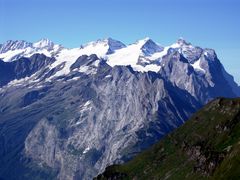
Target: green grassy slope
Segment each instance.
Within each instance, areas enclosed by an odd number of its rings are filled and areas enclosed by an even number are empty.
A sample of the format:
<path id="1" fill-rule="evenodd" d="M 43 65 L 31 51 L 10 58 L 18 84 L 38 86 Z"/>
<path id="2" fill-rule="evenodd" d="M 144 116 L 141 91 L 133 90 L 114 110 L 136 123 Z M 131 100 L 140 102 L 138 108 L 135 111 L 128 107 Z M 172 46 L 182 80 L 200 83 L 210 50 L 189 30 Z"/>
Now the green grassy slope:
<path id="1" fill-rule="evenodd" d="M 196 179 L 214 179 L 219 180 L 224 179 L 240 179 L 240 99 L 225 99 L 221 98 L 211 102 L 194 115 L 192 117 L 189 121 L 146 151 L 140 154 L 132 160 L 123 165 L 114 165 L 107 168 L 105 172 L 97 177 L 96 179 L 172 179 L 187 179 L 191 180 Z"/>

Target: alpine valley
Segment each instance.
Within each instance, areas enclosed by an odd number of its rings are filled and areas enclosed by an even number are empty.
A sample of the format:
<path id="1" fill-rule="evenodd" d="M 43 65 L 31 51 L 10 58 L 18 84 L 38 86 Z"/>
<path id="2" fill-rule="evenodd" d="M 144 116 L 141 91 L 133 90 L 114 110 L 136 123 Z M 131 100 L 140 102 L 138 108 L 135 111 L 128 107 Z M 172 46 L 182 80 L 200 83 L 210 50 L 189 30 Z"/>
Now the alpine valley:
<path id="1" fill-rule="evenodd" d="M 113 39 L 109 38 L 92 42 L 77 48 L 69 49 L 54 43 L 47 39 L 43 39 L 35 43 L 23 41 L 8 41 L 0 45 L 0 179 L 58 179 L 62 180 L 83 179 L 91 179 L 104 171 L 107 166 L 125 162 L 129 160 L 158 141 L 164 136 L 183 124 L 194 113 L 210 101 L 218 97 L 225 97 L 232 98 L 240 96 L 240 88 L 234 81 L 233 77 L 226 72 L 213 49 L 196 47 L 182 39 L 169 46 L 163 47 L 149 38 L 144 39 L 128 45 Z"/>

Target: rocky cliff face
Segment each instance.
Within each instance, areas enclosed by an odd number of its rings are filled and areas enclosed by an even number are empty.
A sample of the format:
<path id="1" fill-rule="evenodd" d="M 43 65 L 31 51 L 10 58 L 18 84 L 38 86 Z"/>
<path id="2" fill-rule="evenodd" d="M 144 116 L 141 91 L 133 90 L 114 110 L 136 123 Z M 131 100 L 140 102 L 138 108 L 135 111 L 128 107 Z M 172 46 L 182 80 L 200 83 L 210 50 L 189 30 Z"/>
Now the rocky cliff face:
<path id="1" fill-rule="evenodd" d="M 158 73 L 165 79 L 169 80 L 173 84 L 181 89 L 188 91 L 190 94 L 203 104 L 206 104 L 211 98 L 222 97 L 235 97 L 239 92 L 239 88 L 233 80 L 228 81 L 228 77 L 231 79 L 225 72 L 226 72 L 217 57 L 214 51 L 210 50 L 204 50 L 197 60 L 191 64 L 190 61 L 192 59 L 185 59 L 184 54 L 178 53 L 180 52 L 174 50 L 170 50 L 169 54 L 162 59 L 161 63 L 162 67 Z M 196 63 L 201 63 L 202 67 L 201 69 L 200 66 L 196 67 L 195 66 Z M 207 53 L 212 53 L 212 56 L 206 56 Z M 221 89 L 221 91 L 218 90 Z"/>
<path id="2" fill-rule="evenodd" d="M 102 61 L 97 69 L 97 73 L 93 76 L 87 75 L 82 73 L 77 76 L 70 79 L 52 83 L 44 86 L 47 90 L 40 87 L 28 92 L 27 87 L 21 86 L 21 92 L 27 91 L 13 99 L 12 94 L 16 93 L 14 85 L 11 89 L 13 93 L 7 93 L 7 98 L 14 102 L 19 102 L 20 107 L 24 105 L 23 111 L 45 111 L 51 106 L 52 112 L 33 114 L 31 118 L 35 120 L 35 126 L 27 136 L 24 141 L 24 137 L 19 143 L 24 143 L 24 148 L 23 152 L 25 156 L 42 166 L 46 165 L 59 172 L 58 177 L 61 179 L 71 179 L 74 177 L 82 179 L 87 179 L 92 177 L 92 175 L 104 170 L 106 165 L 116 161 L 121 162 L 128 159 L 138 152 L 155 142 L 165 134 L 183 123 L 186 118 L 198 108 L 201 107 L 199 103 L 187 93 L 179 89 L 173 87 L 155 74 L 141 73 L 136 73 L 129 67 L 116 67 L 112 68 Z M 1 108 L 3 112 L 7 117 L 11 107 L 7 104 L 1 104 Z M 180 105 L 184 98 L 188 98 L 189 103 L 184 105 Z M 19 111 L 18 116 L 23 121 L 27 120 L 22 115 L 23 113 Z M 10 126 L 8 119 L 2 126 Z M 2 136 L 10 136 L 11 131 Z M 161 120 L 168 115 L 168 120 Z M 18 137 L 12 137 L 17 141 Z M 74 72 L 71 76 L 76 76 Z M 22 131 L 20 128 L 16 131 Z"/>
<path id="3" fill-rule="evenodd" d="M 48 65 L 52 64 L 55 60 L 54 58 L 49 58 L 42 54 L 35 54 L 29 58 L 25 58 L 23 57 L 21 58 L 17 61 L 9 62 L 5 62 L 1 60 L 0 61 L 0 87 L 5 85 L 14 80 L 17 80 L 29 77 L 40 70 L 40 69 L 44 68 Z"/>
<path id="4" fill-rule="evenodd" d="M 111 39 L 91 43 L 79 49 L 63 50 L 51 58 L 44 55 L 37 54 L 14 61 L 8 62 L 0 61 L 0 69 L 8 69 L 0 78 L 0 148 L 0 177 L 12 179 L 30 179 L 34 176 L 40 179 L 90 179 L 104 170 L 106 166 L 115 163 L 121 163 L 128 160 L 157 141 L 165 135 L 184 123 L 188 117 L 209 100 L 218 96 L 225 96 L 230 97 L 237 96 L 238 87 L 227 73 L 215 75 L 215 73 L 224 70 L 216 56 L 205 55 L 209 51 L 193 47 L 182 40 L 172 47 L 162 56 L 164 49 L 148 39 L 140 41 L 128 47 Z M 109 66 L 116 58 L 116 54 L 123 58 L 122 53 L 129 53 L 128 48 L 138 50 L 132 53 L 140 53 L 136 60 L 147 61 L 147 65 L 123 65 Z M 94 49 L 101 49 L 107 57 L 94 55 L 80 55 Z M 157 67 L 161 70 L 153 71 L 137 71 L 136 68 L 143 66 Z M 44 41 L 38 47 L 46 48 L 45 45 L 50 43 Z M 51 53 L 56 45 L 51 43 Z M 204 65 L 196 66 L 196 62 Z"/>
<path id="5" fill-rule="evenodd" d="M 239 169 L 239 154 L 240 148 L 239 143 L 240 137 L 239 133 L 240 117 L 240 99 L 226 99 L 220 98 L 211 102 L 199 111 L 193 115 L 191 119 L 172 133 L 168 135 L 159 142 L 130 161 L 122 165 L 114 165 L 106 168 L 105 172 L 97 177 L 96 179 L 169 179 L 234 179 L 240 176 L 240 172 L 236 170 Z"/>

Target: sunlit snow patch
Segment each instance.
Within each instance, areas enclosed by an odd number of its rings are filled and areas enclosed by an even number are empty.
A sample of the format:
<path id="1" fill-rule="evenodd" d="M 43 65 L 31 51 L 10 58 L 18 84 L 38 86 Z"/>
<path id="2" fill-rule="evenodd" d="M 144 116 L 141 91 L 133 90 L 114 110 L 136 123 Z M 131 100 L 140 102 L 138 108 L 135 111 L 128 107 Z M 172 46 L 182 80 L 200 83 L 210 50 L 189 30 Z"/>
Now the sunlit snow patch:
<path id="1" fill-rule="evenodd" d="M 201 59 L 198 60 L 192 64 L 191 64 L 194 69 L 197 70 L 203 71 L 205 74 L 205 71 L 202 67 L 201 69 L 200 63 Z"/>

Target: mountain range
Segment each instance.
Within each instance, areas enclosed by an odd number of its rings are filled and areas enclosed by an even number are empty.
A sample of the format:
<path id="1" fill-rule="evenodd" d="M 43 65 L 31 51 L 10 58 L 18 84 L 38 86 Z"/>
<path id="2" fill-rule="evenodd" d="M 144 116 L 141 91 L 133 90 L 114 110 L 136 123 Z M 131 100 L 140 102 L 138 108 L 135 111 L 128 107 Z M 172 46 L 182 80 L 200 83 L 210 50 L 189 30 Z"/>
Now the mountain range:
<path id="1" fill-rule="evenodd" d="M 88 43 L 77 48 L 69 49 L 54 43 L 47 39 L 43 39 L 35 43 L 23 41 L 8 41 L 0 46 L 0 165 L 0 179 L 31 179 L 35 177 L 39 179 L 90 179 L 102 172 L 109 165 L 127 161 L 143 150 L 155 143 L 164 136 L 181 125 L 195 112 L 208 102 L 217 97 L 240 97 L 240 88 L 234 81 L 233 77 L 226 72 L 213 49 L 196 47 L 182 39 L 169 46 L 163 47 L 149 38 L 142 39 L 128 46 L 114 39 L 109 38 Z"/>

